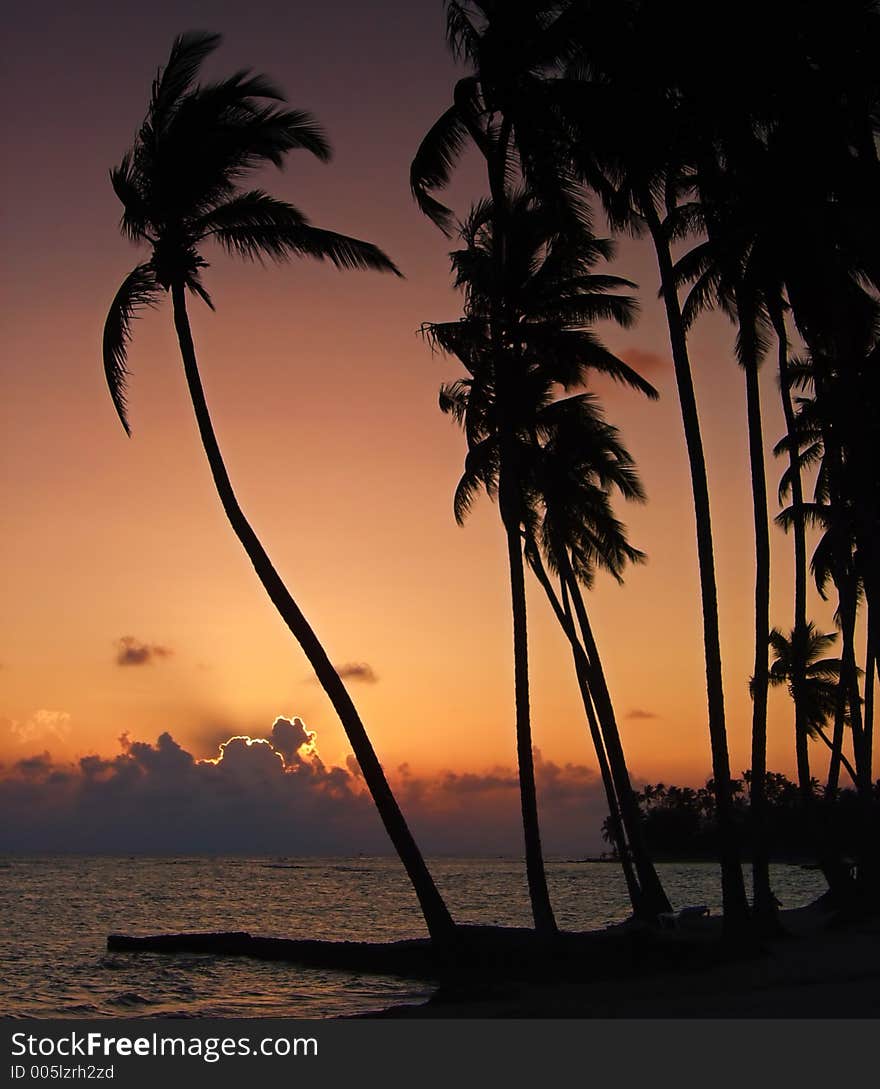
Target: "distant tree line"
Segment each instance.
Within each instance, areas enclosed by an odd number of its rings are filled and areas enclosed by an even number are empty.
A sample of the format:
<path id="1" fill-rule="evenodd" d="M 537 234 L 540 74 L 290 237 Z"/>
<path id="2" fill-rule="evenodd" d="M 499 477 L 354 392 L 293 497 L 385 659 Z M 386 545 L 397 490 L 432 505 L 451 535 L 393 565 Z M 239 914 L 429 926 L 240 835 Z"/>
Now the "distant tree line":
<path id="1" fill-rule="evenodd" d="M 715 859 L 718 851 L 716 806 L 714 784 L 709 780 L 702 788 L 682 787 L 660 783 L 647 785 L 636 794 L 647 847 L 656 861 Z M 800 787 L 782 774 L 767 772 L 767 810 L 764 831 L 770 861 L 816 865 L 815 841 L 803 819 Z M 817 779 L 812 779 L 811 786 L 816 804 L 821 808 L 828 836 L 835 845 L 845 865 L 855 864 L 860 852 L 861 816 L 858 794 L 850 788 L 831 793 L 824 792 Z M 731 781 L 736 833 L 744 858 L 751 858 L 751 842 L 749 791 L 751 772 L 745 771 L 742 778 Z M 873 787 L 873 835 L 880 835 L 880 780 Z M 602 839 L 611 846 L 610 856 L 617 858 L 610 817 L 602 823 Z"/>

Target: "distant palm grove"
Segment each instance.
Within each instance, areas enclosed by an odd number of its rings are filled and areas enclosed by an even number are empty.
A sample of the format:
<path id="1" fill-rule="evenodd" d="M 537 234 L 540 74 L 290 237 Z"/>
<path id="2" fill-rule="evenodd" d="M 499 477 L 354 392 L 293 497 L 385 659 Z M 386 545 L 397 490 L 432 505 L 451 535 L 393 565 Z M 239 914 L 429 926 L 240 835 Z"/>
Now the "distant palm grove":
<path id="1" fill-rule="evenodd" d="M 880 900 L 880 796 L 872 778 L 874 699 L 880 619 L 880 173 L 880 13 L 875 3 L 841 0 L 832 10 L 791 0 L 737 3 L 711 47 L 692 38 L 707 16 L 705 3 L 614 0 L 451 2 L 445 3 L 448 46 L 465 70 L 413 154 L 410 181 L 416 207 L 453 241 L 452 276 L 463 303 L 459 320 L 423 324 L 426 344 L 458 361 L 462 375 L 440 389 L 439 406 L 463 431 L 464 457 L 452 513 L 462 523 L 482 492 L 497 504 L 509 568 L 514 711 L 525 863 L 535 931 L 551 940 L 557 928 L 545 874 L 530 719 L 527 580 L 536 579 L 567 642 L 609 810 L 604 832 L 624 874 L 634 916 L 649 926 L 672 908 L 651 856 L 666 856 L 671 838 L 692 836 L 696 853 L 720 862 L 725 935 L 773 933 L 780 927 L 769 862 L 793 853 L 820 866 L 837 909 L 860 912 Z M 373 244 L 314 227 L 300 210 L 244 183 L 248 174 L 299 149 L 328 160 L 330 145 L 312 116 L 289 108 L 268 78 L 245 71 L 215 83 L 198 83 L 201 64 L 220 42 L 216 34 L 181 34 L 156 78 L 135 144 L 110 175 L 123 209 L 122 231 L 150 251 L 121 284 L 105 323 L 103 354 L 110 393 L 128 431 L 126 350 L 137 314 L 168 293 L 196 421 L 224 511 L 273 604 L 306 654 L 342 723 L 376 806 L 415 890 L 432 940 L 449 944 L 459 933 L 400 809 L 351 697 L 316 635 L 244 515 L 230 482 L 204 396 L 187 311 L 187 292 L 210 305 L 201 247 L 215 241 L 233 257 L 329 260 L 341 268 L 398 273 L 391 259 Z M 636 321 L 637 285 L 606 270 L 622 232 L 645 237 L 656 257 L 690 476 L 701 595 L 711 779 L 703 792 L 636 793 L 603 660 L 606 648 L 588 602 L 594 578 L 603 571 L 620 582 L 645 555 L 629 541 L 619 507 L 645 499 L 636 464 L 590 385 L 599 373 L 652 400 L 655 388 L 602 343 L 598 323 Z M 710 308 L 722 310 L 736 328 L 735 360 L 742 378 L 754 532 L 754 667 L 751 673 L 751 768 L 737 781 L 730 768 L 707 466 L 693 381 L 690 332 Z M 767 772 L 767 703 L 771 685 L 789 693 L 796 785 Z M 486 184 L 461 219 L 442 200 L 465 152 L 482 160 Z M 771 547 L 794 549 L 794 578 L 785 612 L 770 616 Z M 764 365 L 775 372 L 786 433 L 765 435 L 758 371 Z M 835 631 L 818 628 L 809 611 L 818 597 L 835 605 Z M 827 780 L 815 779 L 815 751 L 828 757 Z M 777 455 L 778 480 L 766 480 L 765 453 Z"/>

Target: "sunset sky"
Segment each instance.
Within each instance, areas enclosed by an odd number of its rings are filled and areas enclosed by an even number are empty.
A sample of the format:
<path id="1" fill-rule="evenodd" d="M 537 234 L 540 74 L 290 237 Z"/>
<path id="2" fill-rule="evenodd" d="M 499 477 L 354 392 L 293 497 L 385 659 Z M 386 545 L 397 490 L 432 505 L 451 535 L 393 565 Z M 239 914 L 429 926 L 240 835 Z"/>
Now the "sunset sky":
<path id="1" fill-rule="evenodd" d="M 209 404 L 238 496 L 273 560 L 338 665 L 350 665 L 351 690 L 384 765 L 429 779 L 445 771 L 479 774 L 514 766 L 512 643 L 505 550 L 496 507 L 482 499 L 464 530 L 454 524 L 450 499 L 464 456 L 464 439 L 437 407 L 437 386 L 458 373 L 454 361 L 432 355 L 417 333 L 421 322 L 457 317 L 461 301 L 449 286 L 448 242 L 417 210 L 408 191 L 408 165 L 423 133 L 449 102 L 456 69 L 445 47 L 441 0 L 305 5 L 263 3 L 53 3 L 16 5 L 7 16 L 4 70 L 8 163 L 4 178 L 2 481 L 4 601 L 0 626 L 0 775 L 11 775 L 16 762 L 48 751 L 55 764 L 120 753 L 120 736 L 153 744 L 166 731 L 193 757 L 211 757 L 231 735 L 266 736 L 277 716 L 298 716 L 314 731 L 323 764 L 344 766 L 350 749 L 301 652 L 263 593 L 219 506 L 192 418 L 167 302 L 138 321 L 130 357 L 132 440 L 123 435 L 106 390 L 99 354 L 102 324 L 118 283 L 140 257 L 117 230 L 120 208 L 106 173 L 127 148 L 146 108 L 151 81 L 177 33 L 190 27 L 221 31 L 225 42 L 206 67 L 209 77 L 252 66 L 279 81 L 293 105 L 313 111 L 328 133 L 336 154 L 328 166 L 298 152 L 262 183 L 322 225 L 377 242 L 397 262 L 406 278 L 336 271 L 310 262 L 260 268 L 209 251 L 206 281 L 218 309 L 190 308 Z M 646 243 L 622 242 L 614 270 L 640 283 L 641 319 L 633 329 L 602 328 L 605 342 L 658 386 L 659 405 L 605 384 L 596 387 L 639 464 L 650 502 L 620 512 L 650 563 L 630 572 L 625 588 L 601 577 L 589 601 L 633 772 L 640 779 L 699 783 L 710 773 L 696 555 L 685 453 L 653 258 Z M 732 770 L 748 767 L 753 559 L 742 376 L 731 357 L 732 334 L 723 318 L 700 323 L 691 340 L 712 492 Z M 595 767 L 565 644 L 534 585 L 530 598 L 534 738 L 543 759 L 558 767 Z M 777 692 L 771 696 L 769 767 L 791 773 L 794 764 L 790 704 Z M 772 623 L 790 627 L 790 544 L 774 529 Z M 470 161 L 450 194 L 460 214 L 484 191 L 479 169 Z M 783 430 L 770 366 L 763 379 L 767 433 L 774 442 Z M 813 601 L 811 614 L 830 631 L 829 609 Z M 767 459 L 772 494 L 781 469 Z"/>

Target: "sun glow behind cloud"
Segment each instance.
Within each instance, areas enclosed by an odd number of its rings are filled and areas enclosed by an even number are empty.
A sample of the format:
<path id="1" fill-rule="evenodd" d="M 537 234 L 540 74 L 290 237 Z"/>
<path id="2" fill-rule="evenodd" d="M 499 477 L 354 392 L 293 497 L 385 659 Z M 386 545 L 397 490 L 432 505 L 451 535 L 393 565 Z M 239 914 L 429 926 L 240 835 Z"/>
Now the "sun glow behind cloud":
<path id="1" fill-rule="evenodd" d="M 390 846 L 353 757 L 343 767 L 325 763 L 318 754 L 315 734 L 298 719 L 278 717 L 268 738 L 237 734 L 220 743 L 215 757 L 195 758 L 166 731 L 152 745 L 122 734 L 115 757 L 88 755 L 75 762 L 56 762 L 48 751 L 18 761 L 0 773 L 0 851 L 55 850 L 194 851 L 305 854 L 387 853 Z M 510 767 L 495 766 L 483 772 L 443 771 L 435 775 L 418 775 L 404 765 L 388 775 L 413 830 L 429 853 L 520 853 L 519 793 L 516 775 Z M 600 828 L 606 811 L 598 775 L 590 767 L 545 761 L 536 750 L 536 776 L 548 850 L 580 855 L 601 849 Z"/>

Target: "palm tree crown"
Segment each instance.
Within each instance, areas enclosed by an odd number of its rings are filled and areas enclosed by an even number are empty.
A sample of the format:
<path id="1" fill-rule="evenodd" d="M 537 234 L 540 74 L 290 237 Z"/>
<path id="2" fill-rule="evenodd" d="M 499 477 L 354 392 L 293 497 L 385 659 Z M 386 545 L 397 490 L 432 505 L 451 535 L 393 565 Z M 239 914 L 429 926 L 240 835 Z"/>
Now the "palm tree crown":
<path id="1" fill-rule="evenodd" d="M 812 622 L 808 622 L 805 627 L 793 630 L 787 635 L 774 628 L 770 634 L 770 644 L 774 657 L 769 673 L 770 683 L 775 686 L 785 685 L 793 699 L 801 702 L 804 708 L 806 730 L 812 738 L 819 736 L 827 721 L 834 716 L 837 704 L 837 691 L 841 670 L 840 658 L 826 657 L 837 638 L 836 633 L 820 633 Z"/>
<path id="2" fill-rule="evenodd" d="M 287 152 L 302 148 L 325 162 L 332 153 L 318 123 L 306 112 L 283 107 L 283 94 L 267 77 L 244 70 L 220 81 L 196 85 L 202 63 L 221 43 L 218 34 L 191 31 L 176 38 L 167 63 L 154 80 L 147 114 L 128 153 L 111 173 L 112 185 L 124 208 L 119 228 L 134 242 L 146 242 L 152 249 L 150 260 L 135 267 L 125 279 L 111 305 L 104 330 L 103 349 L 105 372 L 113 401 L 126 432 L 130 433 L 126 400 L 126 355 L 133 317 L 179 281 L 213 308 L 200 276 L 207 263 L 199 251 L 204 242 L 214 240 L 230 254 L 244 258 L 282 261 L 301 255 L 332 261 L 337 267 L 398 271 L 390 259 L 372 244 L 312 226 L 300 210 L 257 189 L 241 189 L 243 178 L 268 163 L 281 169 Z"/>

